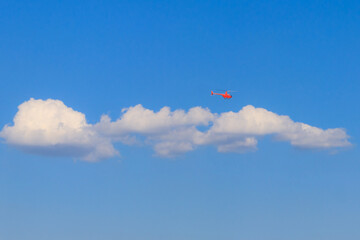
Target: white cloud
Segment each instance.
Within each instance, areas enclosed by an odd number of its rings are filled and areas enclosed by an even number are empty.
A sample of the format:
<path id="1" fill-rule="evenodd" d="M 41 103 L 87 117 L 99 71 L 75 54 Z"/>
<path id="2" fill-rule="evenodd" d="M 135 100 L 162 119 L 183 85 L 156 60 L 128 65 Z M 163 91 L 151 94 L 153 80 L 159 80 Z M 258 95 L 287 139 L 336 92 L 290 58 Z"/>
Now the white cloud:
<path id="1" fill-rule="evenodd" d="M 95 161 L 103 158 L 107 158 L 116 155 L 117 151 L 113 147 L 110 139 L 101 137 L 93 128 L 93 126 L 87 123 L 84 114 L 76 111 L 64 105 L 63 101 L 49 99 L 47 100 L 39 100 L 31 99 L 23 103 L 18 107 L 18 111 L 14 118 L 14 126 L 6 125 L 1 132 L 0 136 L 5 139 L 7 143 L 28 152 L 53 156 L 63 156 L 61 155 L 76 157 L 89 161 Z"/>
<path id="2" fill-rule="evenodd" d="M 199 146 L 211 145 L 216 147 L 219 152 L 236 152 L 240 153 L 257 149 L 258 138 L 267 135 L 273 135 L 277 140 L 288 141 L 294 146 L 304 148 L 335 148 L 349 146 L 348 137 L 344 129 L 338 128 L 325 130 L 302 123 L 292 121 L 288 116 L 279 115 L 262 108 L 256 108 L 250 105 L 246 106 L 238 112 L 225 112 L 218 115 L 210 112 L 208 108 L 196 107 L 192 108 L 188 111 L 180 110 L 171 111 L 170 107 L 164 107 L 157 112 L 145 108 L 141 105 L 123 109 L 122 114 L 117 120 L 112 121 L 108 115 L 103 115 L 99 123 L 92 125 L 87 123 L 85 115 L 66 106 L 60 100 L 37 100 L 31 99 L 19 106 L 19 110 L 15 117 L 13 126 L 6 125 L 1 132 L 0 136 L 9 144 L 14 145 L 25 151 L 41 154 L 55 155 L 65 155 L 79 158 L 89 161 L 94 161 L 114 156 L 118 153 L 113 147 L 112 142 L 121 142 L 125 144 L 132 144 L 140 141 L 152 146 L 157 155 L 165 157 L 173 157 L 195 149 Z M 200 126 L 206 130 L 198 130 Z"/>
<path id="3" fill-rule="evenodd" d="M 253 137 L 248 137 L 242 140 L 236 140 L 226 143 L 220 143 L 218 146 L 218 151 L 221 152 L 236 152 L 241 153 L 252 150 L 256 150 L 257 140 Z"/>
<path id="4" fill-rule="evenodd" d="M 243 139 L 247 137 L 254 137 L 268 135 L 274 135 L 277 140 L 288 141 L 294 146 L 304 148 L 329 148 L 350 146 L 348 139 L 349 138 L 344 129 L 338 128 L 325 130 L 302 123 L 293 121 L 287 116 L 279 115 L 262 108 L 256 108 L 250 105 L 246 106 L 238 112 L 228 112 L 220 114 L 220 116 L 214 120 L 213 127 L 208 130 L 206 141 L 212 141 L 209 139 L 218 139 L 214 141 L 218 143 L 229 141 L 232 145 L 236 142 L 238 138 Z M 256 141 L 247 140 L 248 143 L 255 143 L 248 146 L 254 147 L 256 145 Z M 224 148 L 230 151 L 232 151 L 231 148 Z"/>
<path id="5" fill-rule="evenodd" d="M 114 141 L 120 141 L 124 143 L 130 143 L 125 139 L 129 139 L 130 136 L 139 135 L 146 138 L 146 143 L 153 145 L 155 151 L 158 156 L 171 157 L 187 152 L 195 148 L 194 137 L 202 133 L 196 129 L 196 126 L 208 126 L 210 122 L 214 119 L 215 115 L 211 113 L 209 109 L 205 109 L 200 107 L 193 107 L 186 112 L 183 110 L 179 110 L 171 111 L 169 107 L 163 107 L 157 112 L 144 108 L 141 104 L 128 108 L 122 110 L 122 116 L 114 122 L 106 115 L 102 116 L 101 121 L 95 126 L 97 130 Z"/>
<path id="6" fill-rule="evenodd" d="M 187 112 L 180 110 L 171 111 L 169 107 L 164 107 L 157 112 L 144 108 L 141 104 L 131 107 L 122 110 L 123 114 L 119 119 L 112 123 L 110 119 L 107 115 L 102 116 L 101 120 L 97 127 L 104 133 L 115 136 L 131 133 L 137 133 L 147 135 L 156 134 L 160 134 L 171 130 L 188 126 L 198 126 L 202 125 L 207 126 L 214 116 L 208 109 L 204 109 L 200 107 L 196 107 L 192 108 Z"/>
<path id="7" fill-rule="evenodd" d="M 238 112 L 226 112 L 221 114 L 214 122 L 214 124 L 211 130 L 212 133 L 234 134 L 245 135 L 263 135 L 277 133 L 284 131 L 293 123 L 291 119 L 287 116 L 281 116 L 262 108 L 256 108 L 250 105 L 244 107 Z"/>
<path id="8" fill-rule="evenodd" d="M 286 131 L 279 133 L 279 139 L 288 140 L 290 141 L 292 145 L 303 148 L 321 148 L 344 147 L 349 146 L 348 137 L 344 129 L 338 128 L 325 130 L 302 123 L 293 123 L 290 128 Z"/>

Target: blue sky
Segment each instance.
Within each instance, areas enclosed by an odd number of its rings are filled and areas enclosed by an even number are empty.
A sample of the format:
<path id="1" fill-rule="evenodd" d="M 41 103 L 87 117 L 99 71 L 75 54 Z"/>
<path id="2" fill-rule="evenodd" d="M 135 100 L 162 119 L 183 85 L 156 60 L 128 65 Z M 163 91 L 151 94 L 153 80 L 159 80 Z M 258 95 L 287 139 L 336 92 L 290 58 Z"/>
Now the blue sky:
<path id="1" fill-rule="evenodd" d="M 114 156 L 93 164 L 71 156 L 61 157 L 58 151 L 49 155 L 27 153 L 19 144 L 26 137 L 15 135 L 16 144 L 9 144 L 8 138 L 1 138 L 0 152 L 0 239 L 221 239 L 359 239 L 360 232 L 356 223 L 360 221 L 359 160 L 360 153 L 358 147 L 360 113 L 358 109 L 360 85 L 358 63 L 360 59 L 359 39 L 360 5 L 357 1 L 255 1 L 200 2 L 184 1 L 169 2 L 113 1 L 67 1 L 59 2 L 37 1 L 2 1 L 0 5 L 0 110 L 0 127 L 11 126 L 19 105 L 32 99 L 57 99 L 67 107 L 84 114 L 88 123 L 95 127 L 104 113 L 114 122 L 123 114 L 122 109 L 141 104 L 144 108 L 157 112 L 165 106 L 186 111 L 197 106 L 219 115 L 230 111 L 237 112 L 248 105 L 279 115 L 289 116 L 294 123 L 301 122 L 323 130 L 340 128 L 345 129 L 352 146 L 304 149 L 290 137 L 278 142 L 273 136 L 287 137 L 288 130 L 258 136 L 256 149 L 242 153 L 217 151 L 218 142 L 208 145 L 193 143 L 194 150 L 169 158 L 156 155 L 156 145 L 145 144 L 157 137 L 140 131 L 131 132 L 141 139 L 141 143 L 129 146 L 118 141 L 109 140 L 122 157 Z M 210 96 L 210 89 L 238 89 L 230 101 Z M 100 135 L 92 144 L 107 142 L 110 137 Z M 216 120 L 210 120 L 210 127 L 217 124 Z M 206 127 L 195 125 L 201 130 Z M 25 113 L 23 120 L 29 119 Z"/>

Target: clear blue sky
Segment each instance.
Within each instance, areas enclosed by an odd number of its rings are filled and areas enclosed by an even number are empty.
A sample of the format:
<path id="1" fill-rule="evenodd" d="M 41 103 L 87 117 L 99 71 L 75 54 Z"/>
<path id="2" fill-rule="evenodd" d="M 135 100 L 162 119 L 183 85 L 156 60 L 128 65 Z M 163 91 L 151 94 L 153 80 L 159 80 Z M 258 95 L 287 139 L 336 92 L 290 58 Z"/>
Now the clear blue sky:
<path id="1" fill-rule="evenodd" d="M 89 1 L 0 1 L 0 128 L 11 123 L 19 105 L 30 99 L 59 99 L 68 106 L 85 114 L 89 123 L 97 123 L 103 113 L 115 119 L 121 115 L 121 109 L 138 104 L 157 111 L 164 106 L 185 110 L 195 106 L 207 107 L 213 112 L 239 111 L 245 105 L 253 105 L 323 129 L 340 127 L 345 129 L 353 146 L 336 152 L 296 149 L 287 142 L 277 142 L 266 136 L 260 140 L 257 151 L 243 154 L 219 153 L 213 147 L 203 147 L 174 159 L 165 159 L 154 156 L 151 147 L 131 147 L 117 143 L 116 147 L 123 155 L 96 163 L 76 161 L 68 157 L 52 157 L 27 154 L 4 143 L 0 145 L 0 239 L 21 240 L 163 239 L 245 239 L 249 240 L 284 239 L 359 239 L 360 203 L 360 154 L 358 146 L 360 131 L 359 124 L 360 78 L 360 3 L 356 1 L 196 1 Z M 240 90 L 229 102 L 210 96 L 209 91 L 215 88 Z"/>

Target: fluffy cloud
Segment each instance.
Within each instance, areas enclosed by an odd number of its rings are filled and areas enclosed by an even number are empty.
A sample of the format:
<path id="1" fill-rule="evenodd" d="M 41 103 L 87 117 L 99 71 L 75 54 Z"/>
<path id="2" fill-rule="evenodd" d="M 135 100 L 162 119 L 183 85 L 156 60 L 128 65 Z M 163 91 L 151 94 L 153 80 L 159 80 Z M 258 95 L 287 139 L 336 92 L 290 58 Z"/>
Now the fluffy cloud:
<path id="1" fill-rule="evenodd" d="M 97 126 L 99 130 L 108 135 L 117 136 L 123 135 L 129 133 L 137 133 L 146 135 L 159 134 L 180 128 L 196 126 L 201 126 L 199 125 L 207 126 L 214 116 L 208 109 L 204 109 L 200 107 L 191 108 L 187 113 L 183 110 L 176 110 L 172 112 L 169 107 L 164 107 L 157 112 L 144 108 L 141 104 L 128 108 L 122 110 L 123 114 L 119 119 L 112 123 L 110 119 L 107 115 L 102 116 L 100 123 Z"/>
<path id="2" fill-rule="evenodd" d="M 220 114 L 214 121 L 212 126 L 207 133 L 204 141 L 209 141 L 213 140 L 218 146 L 218 151 L 232 151 L 238 149 L 226 146 L 232 146 L 236 143 L 252 148 L 256 147 L 257 142 L 255 137 L 267 135 L 273 135 L 277 140 L 288 141 L 294 146 L 302 148 L 332 148 L 349 146 L 348 136 L 344 129 L 337 128 L 325 130 L 302 123 L 293 121 L 287 116 L 281 116 L 262 108 L 256 108 L 249 105 L 237 112 L 228 112 Z M 225 146 L 221 146 L 224 141 Z"/>
<path id="3" fill-rule="evenodd" d="M 87 161 L 94 161 L 116 155 L 117 151 L 113 147 L 110 139 L 102 137 L 94 130 L 92 125 L 88 124 L 84 114 L 76 111 L 64 105 L 63 101 L 49 99 L 45 101 L 41 100 L 30 99 L 29 101 L 23 103 L 18 107 L 18 111 L 14 118 L 14 126 L 6 125 L 1 132 L 0 135 L 9 144 L 28 152 L 53 156 L 66 156 L 77 157 Z"/>
<path id="4" fill-rule="evenodd" d="M 145 108 L 141 105 L 123 109 L 122 114 L 117 120 L 113 121 L 106 115 L 102 116 L 100 122 L 94 125 L 88 124 L 84 115 L 64 105 L 61 101 L 49 99 L 45 101 L 31 99 L 19 106 L 19 110 L 15 117 L 13 126 L 6 125 L 1 132 L 0 136 L 9 144 L 32 153 L 52 155 L 63 155 L 76 157 L 89 161 L 94 161 L 114 156 L 118 153 L 113 147 L 112 142 L 121 142 L 125 144 L 130 144 L 141 141 L 153 147 L 156 154 L 165 157 L 173 157 L 195 149 L 199 146 L 211 145 L 216 147 L 219 152 L 243 152 L 256 150 L 259 136 L 272 135 L 276 139 L 282 141 L 289 141 L 291 145 L 303 148 L 335 148 L 349 146 L 348 136 L 344 129 L 338 128 L 325 130 L 302 123 L 292 121 L 288 116 L 281 116 L 262 108 L 256 108 L 250 105 L 246 106 L 238 112 L 226 112 L 219 114 L 211 113 L 209 109 L 198 107 L 191 108 L 187 112 L 183 110 L 171 111 L 170 107 L 164 107 L 158 112 Z"/>

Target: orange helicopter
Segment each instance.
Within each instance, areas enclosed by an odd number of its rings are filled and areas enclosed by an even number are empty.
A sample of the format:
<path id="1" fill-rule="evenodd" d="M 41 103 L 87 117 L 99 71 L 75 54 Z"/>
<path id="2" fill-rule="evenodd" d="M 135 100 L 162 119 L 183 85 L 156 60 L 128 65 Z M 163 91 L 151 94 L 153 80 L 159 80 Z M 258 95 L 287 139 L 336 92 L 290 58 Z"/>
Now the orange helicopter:
<path id="1" fill-rule="evenodd" d="M 211 90 L 211 95 L 218 95 L 223 96 L 224 99 L 228 99 L 232 98 L 232 94 L 231 96 L 228 92 L 237 92 L 239 91 L 235 91 L 225 90 L 225 93 L 215 93 L 212 91 Z"/>

